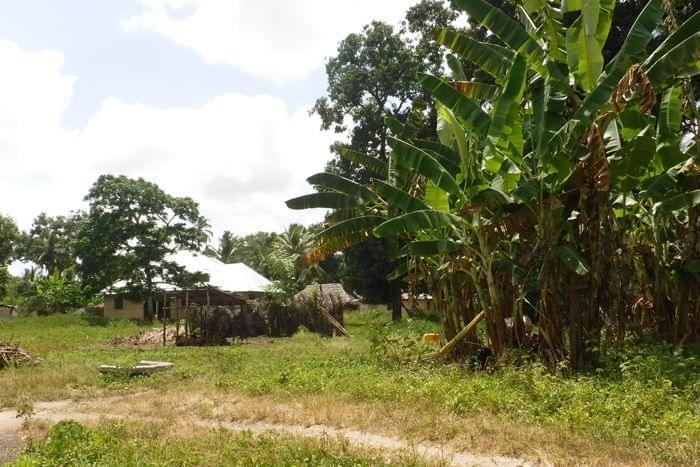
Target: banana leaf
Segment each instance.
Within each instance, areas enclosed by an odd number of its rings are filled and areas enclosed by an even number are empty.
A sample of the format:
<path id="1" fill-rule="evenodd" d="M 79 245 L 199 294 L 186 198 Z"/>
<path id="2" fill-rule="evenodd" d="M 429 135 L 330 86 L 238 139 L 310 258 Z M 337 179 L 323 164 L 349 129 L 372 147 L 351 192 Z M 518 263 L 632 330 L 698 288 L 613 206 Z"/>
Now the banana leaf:
<path id="1" fill-rule="evenodd" d="M 700 11 L 698 11 L 689 18 L 667 37 L 649 56 L 645 61 L 645 66 L 649 66 L 653 64 L 672 49 L 688 38 L 700 31 Z"/>
<path id="2" fill-rule="evenodd" d="M 361 216 L 344 220 L 329 227 L 318 233 L 317 238 L 324 242 L 328 242 L 333 239 L 361 232 L 369 232 L 375 227 L 383 222 L 386 218 L 379 216 Z"/>
<path id="3" fill-rule="evenodd" d="M 440 79 L 431 75 L 419 73 L 418 76 L 419 82 L 423 88 L 440 102 L 448 108 L 458 117 L 475 129 L 480 134 L 485 134 L 490 124 L 490 117 L 481 108 L 477 103 L 469 99 L 447 83 Z"/>
<path id="4" fill-rule="evenodd" d="M 386 177 L 388 171 L 388 167 L 386 163 L 377 158 L 343 147 L 339 149 L 340 156 L 351 162 L 361 165 L 369 172 L 375 176 L 380 177 Z"/>
<path id="5" fill-rule="evenodd" d="M 666 82 L 673 79 L 692 77 L 700 73 L 700 30 L 693 35 L 689 37 L 662 56 L 647 69 L 646 74 L 648 78 L 656 88 L 660 87 Z"/>
<path id="6" fill-rule="evenodd" d="M 371 201 L 376 199 L 376 195 L 368 188 L 356 182 L 336 174 L 326 172 L 322 172 L 313 175 L 307 178 L 308 183 L 315 186 L 319 186 L 353 196 L 359 197 L 367 201 Z"/>
<path id="7" fill-rule="evenodd" d="M 424 151 L 406 142 L 390 137 L 388 142 L 392 149 L 392 156 L 396 159 L 398 163 L 409 169 L 414 170 L 432 181 L 438 186 L 449 193 L 458 196 L 461 194 L 459 186 L 448 170 L 443 167 L 437 160 Z"/>
<path id="8" fill-rule="evenodd" d="M 453 79 L 457 81 L 466 81 L 467 78 L 462 67 L 462 65 L 459 59 L 456 55 L 452 54 L 448 54 L 446 57 L 446 61 L 451 71 Z"/>
<path id="9" fill-rule="evenodd" d="M 460 224 L 460 218 L 454 215 L 440 211 L 432 210 L 422 210 L 408 213 L 402 215 L 388 220 L 374 229 L 374 233 L 380 237 L 395 237 L 416 232 L 420 230 L 433 230 L 443 228 L 454 228 Z"/>
<path id="10" fill-rule="evenodd" d="M 377 192 L 389 206 L 397 207 L 406 212 L 429 209 L 429 206 L 422 200 L 400 189 L 381 180 L 373 179 L 372 182 L 374 185 Z"/>
<path id="11" fill-rule="evenodd" d="M 577 252 L 574 247 L 567 245 L 561 245 L 553 249 L 553 253 L 573 272 L 579 275 L 584 276 L 590 272 L 590 268 L 587 263 Z"/>
<path id="12" fill-rule="evenodd" d="M 464 11 L 473 19 L 490 30 L 500 39 L 511 48 L 526 57 L 532 57 L 532 62 L 541 62 L 541 58 L 543 54 L 542 48 L 525 30 L 517 21 L 484 0 L 454 0 L 454 5 L 459 9 Z"/>
<path id="13" fill-rule="evenodd" d="M 364 204 L 363 199 L 359 197 L 337 192 L 321 192 L 310 194 L 287 200 L 286 204 L 288 208 L 297 210 L 314 208 L 341 209 L 360 206 Z"/>
<path id="14" fill-rule="evenodd" d="M 448 29 L 438 29 L 435 35 L 436 42 L 449 48 L 465 60 L 477 66 L 498 80 L 505 76 L 511 65 L 515 55 L 509 50 L 502 47 L 474 40 L 464 35 Z"/>

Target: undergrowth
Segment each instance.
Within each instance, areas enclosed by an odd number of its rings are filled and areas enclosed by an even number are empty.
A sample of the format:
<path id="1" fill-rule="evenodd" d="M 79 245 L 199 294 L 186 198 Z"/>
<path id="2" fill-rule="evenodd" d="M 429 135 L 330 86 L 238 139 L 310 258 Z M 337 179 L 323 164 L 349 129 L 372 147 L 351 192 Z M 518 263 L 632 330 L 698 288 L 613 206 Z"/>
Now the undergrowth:
<path id="1" fill-rule="evenodd" d="M 221 430 L 204 430 L 186 437 L 172 434 L 167 426 L 155 424 L 142 424 L 106 423 L 95 429 L 89 429 L 74 421 L 62 421 L 53 427 L 46 438 L 32 443 L 14 465 L 18 467 L 68 465 L 81 465 L 187 466 L 196 465 L 219 466 L 239 465 L 244 466 L 271 465 L 298 466 L 363 466 L 386 465 L 418 465 L 417 460 L 407 455 L 389 462 L 372 451 L 352 448 L 345 442 L 330 438 L 321 441 L 269 434 L 254 435 L 249 432 L 236 434 Z"/>

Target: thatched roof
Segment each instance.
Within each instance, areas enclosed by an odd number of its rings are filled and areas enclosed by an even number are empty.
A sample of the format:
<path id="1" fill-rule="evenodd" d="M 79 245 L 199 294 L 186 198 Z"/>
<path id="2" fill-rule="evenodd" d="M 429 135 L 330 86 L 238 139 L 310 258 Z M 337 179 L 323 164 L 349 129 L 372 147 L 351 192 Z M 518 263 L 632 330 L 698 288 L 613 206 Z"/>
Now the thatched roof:
<path id="1" fill-rule="evenodd" d="M 358 297 L 345 290 L 340 283 L 330 283 L 328 284 L 312 284 L 307 286 L 295 295 L 295 299 L 299 300 L 313 297 L 315 294 L 320 293 L 323 297 L 330 298 L 332 297 L 345 305 L 354 305 L 359 304 L 360 300 Z"/>

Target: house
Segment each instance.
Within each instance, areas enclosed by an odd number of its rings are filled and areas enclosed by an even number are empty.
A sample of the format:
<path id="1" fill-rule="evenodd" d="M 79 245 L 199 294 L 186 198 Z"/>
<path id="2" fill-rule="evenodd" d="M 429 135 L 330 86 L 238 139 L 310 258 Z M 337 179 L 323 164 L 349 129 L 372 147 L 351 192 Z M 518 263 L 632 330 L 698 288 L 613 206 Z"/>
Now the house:
<path id="1" fill-rule="evenodd" d="M 154 307 L 157 311 L 167 307 L 171 319 L 175 319 L 186 309 L 193 304 L 203 305 L 236 307 L 245 305 L 246 301 L 264 295 L 270 285 L 270 281 L 243 263 L 226 264 L 214 258 L 187 252 L 180 252 L 167 258 L 170 261 L 176 262 L 190 272 L 204 272 L 210 277 L 207 283 L 188 289 L 180 289 L 172 285 L 163 283 L 159 284 L 159 293 Z M 104 294 L 104 318 L 144 319 L 146 306 L 143 302 L 130 300 L 121 294 L 110 292 Z M 118 282 L 114 289 L 124 285 Z"/>
<path id="2" fill-rule="evenodd" d="M 343 309 L 355 309 L 359 306 L 361 302 L 360 298 L 351 293 L 346 291 L 340 283 L 329 283 L 327 284 L 311 284 L 306 287 L 295 295 L 295 300 L 302 300 L 312 298 L 318 295 L 326 299 L 336 301 L 342 304 Z"/>

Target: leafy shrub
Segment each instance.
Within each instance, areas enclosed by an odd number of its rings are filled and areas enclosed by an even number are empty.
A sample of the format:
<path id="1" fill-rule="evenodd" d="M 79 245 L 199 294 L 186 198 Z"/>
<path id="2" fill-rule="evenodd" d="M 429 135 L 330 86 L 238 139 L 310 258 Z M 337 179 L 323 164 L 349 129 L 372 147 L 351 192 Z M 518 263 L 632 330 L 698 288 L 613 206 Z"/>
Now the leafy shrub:
<path id="1" fill-rule="evenodd" d="M 70 310 L 78 308 L 84 304 L 84 294 L 80 283 L 73 279 L 67 271 L 55 272 L 48 276 L 36 279 L 23 295 L 26 308 L 30 311 L 35 311 L 39 314 L 43 314 L 64 313 Z"/>

